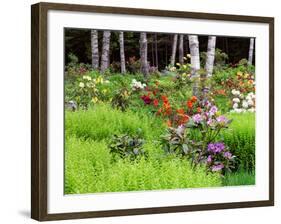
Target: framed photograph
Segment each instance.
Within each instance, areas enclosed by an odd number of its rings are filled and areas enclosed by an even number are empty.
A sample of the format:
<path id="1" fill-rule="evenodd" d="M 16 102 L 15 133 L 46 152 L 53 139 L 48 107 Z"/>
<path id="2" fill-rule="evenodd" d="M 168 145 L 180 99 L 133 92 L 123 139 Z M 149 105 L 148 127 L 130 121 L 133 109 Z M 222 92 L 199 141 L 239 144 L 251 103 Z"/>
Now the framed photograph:
<path id="1" fill-rule="evenodd" d="M 274 18 L 264 17 L 156 10 L 48 3 L 32 4 L 32 47 L 31 51 L 32 63 L 32 196 L 31 216 L 38 221 L 177 212 L 267 206 L 274 206 Z"/>

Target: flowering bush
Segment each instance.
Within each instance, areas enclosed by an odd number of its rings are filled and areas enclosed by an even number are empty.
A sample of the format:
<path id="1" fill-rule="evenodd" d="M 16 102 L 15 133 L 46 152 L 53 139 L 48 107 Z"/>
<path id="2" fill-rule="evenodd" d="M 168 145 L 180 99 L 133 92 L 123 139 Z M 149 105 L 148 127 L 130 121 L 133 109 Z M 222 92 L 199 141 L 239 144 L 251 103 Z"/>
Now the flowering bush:
<path id="1" fill-rule="evenodd" d="M 251 92 L 246 95 L 245 95 L 238 90 L 233 89 L 231 92 L 233 96 L 232 100 L 232 104 L 233 110 L 230 111 L 233 112 L 239 113 L 248 111 L 249 112 L 255 112 L 255 94 L 252 92 Z"/>
<path id="2" fill-rule="evenodd" d="M 224 173 L 228 171 L 231 171 L 231 169 L 234 169 L 235 156 L 233 156 L 231 152 L 228 151 L 226 146 L 221 142 L 216 142 L 214 143 L 210 143 L 208 144 L 206 157 L 207 157 L 206 162 L 208 169 L 213 172 L 221 171 Z"/>
<path id="3" fill-rule="evenodd" d="M 119 89 L 121 90 L 116 90 L 114 95 L 111 101 L 111 104 L 113 108 L 116 108 L 122 110 L 120 111 L 125 111 L 127 108 L 129 106 L 131 93 L 129 92 L 127 88 L 123 87 L 125 88 Z"/>
<path id="4" fill-rule="evenodd" d="M 138 81 L 135 79 L 133 79 L 131 85 L 132 90 L 134 91 L 143 90 L 146 86 L 146 85 L 144 82 L 143 84 L 139 81 Z"/>
<path id="5" fill-rule="evenodd" d="M 108 89 L 107 85 L 110 81 L 106 80 L 101 76 L 94 78 L 88 75 L 83 75 L 82 77 L 78 78 L 74 89 L 74 98 L 80 108 L 87 109 L 90 103 L 91 104 L 95 104 L 101 101 L 108 100 L 108 94 L 107 96 Z"/>

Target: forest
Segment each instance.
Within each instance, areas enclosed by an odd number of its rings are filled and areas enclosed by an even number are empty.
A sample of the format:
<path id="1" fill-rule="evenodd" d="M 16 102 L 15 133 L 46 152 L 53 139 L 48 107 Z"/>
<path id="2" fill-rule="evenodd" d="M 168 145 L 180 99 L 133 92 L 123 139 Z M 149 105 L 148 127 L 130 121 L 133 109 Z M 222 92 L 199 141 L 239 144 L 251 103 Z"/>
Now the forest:
<path id="1" fill-rule="evenodd" d="M 226 37 L 210 35 L 155 33 L 120 31 L 94 30 L 66 28 L 64 32 L 65 48 L 65 69 L 64 73 L 65 87 L 65 194 L 154 190 L 251 185 L 255 184 L 255 39 L 250 37 Z"/>

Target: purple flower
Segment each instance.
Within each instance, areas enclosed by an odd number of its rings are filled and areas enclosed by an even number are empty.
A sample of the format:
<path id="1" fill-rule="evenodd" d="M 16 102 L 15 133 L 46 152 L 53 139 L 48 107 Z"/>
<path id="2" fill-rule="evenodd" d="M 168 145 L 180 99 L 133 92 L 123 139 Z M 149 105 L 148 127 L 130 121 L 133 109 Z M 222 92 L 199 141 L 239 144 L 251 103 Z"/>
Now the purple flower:
<path id="1" fill-rule="evenodd" d="M 209 118 L 207 122 L 207 125 L 212 126 L 214 124 L 214 120 L 210 118 Z"/>
<path id="2" fill-rule="evenodd" d="M 224 165 L 223 164 L 219 164 L 217 165 L 213 165 L 212 168 L 213 173 L 214 172 L 219 171 L 224 168 Z"/>
<path id="3" fill-rule="evenodd" d="M 209 116 L 213 116 L 216 112 L 217 113 L 218 110 L 216 106 L 212 106 L 210 109 L 209 114 Z"/>
<path id="4" fill-rule="evenodd" d="M 198 124 L 199 123 L 203 120 L 202 116 L 199 114 L 195 114 L 192 118 L 194 122 Z"/>
<path id="5" fill-rule="evenodd" d="M 220 116 L 215 119 L 220 123 L 227 123 L 228 121 L 228 119 L 224 116 Z"/>
<path id="6" fill-rule="evenodd" d="M 227 152 L 224 153 L 224 157 L 228 159 L 231 159 L 232 158 L 232 154 L 231 153 L 227 151 Z"/>
<path id="7" fill-rule="evenodd" d="M 218 142 L 216 143 L 209 143 L 208 146 L 208 151 L 215 154 L 222 152 L 225 148 L 225 147 L 224 143 Z"/>
<path id="8" fill-rule="evenodd" d="M 211 163 L 212 161 L 212 156 L 210 154 L 207 159 L 207 163 Z"/>

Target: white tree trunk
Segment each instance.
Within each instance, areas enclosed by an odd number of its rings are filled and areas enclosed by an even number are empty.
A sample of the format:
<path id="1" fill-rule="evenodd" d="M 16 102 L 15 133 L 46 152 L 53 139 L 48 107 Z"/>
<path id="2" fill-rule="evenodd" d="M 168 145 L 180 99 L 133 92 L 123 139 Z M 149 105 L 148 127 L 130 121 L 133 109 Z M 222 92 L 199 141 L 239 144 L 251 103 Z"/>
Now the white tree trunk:
<path id="1" fill-rule="evenodd" d="M 193 87 L 193 95 L 198 96 L 199 96 L 199 81 L 200 76 L 199 75 L 200 65 L 199 46 L 198 36 L 196 35 L 189 35 L 189 44 L 191 60 L 191 77 L 194 78 Z"/>
<path id="2" fill-rule="evenodd" d="M 101 64 L 101 72 L 103 72 L 107 69 L 108 69 L 110 63 L 109 62 L 109 56 L 110 42 L 110 38 L 111 32 L 109 31 L 104 31 L 103 34 L 103 45 L 102 49 Z"/>
<path id="3" fill-rule="evenodd" d="M 173 66 L 175 65 L 175 61 L 176 53 L 177 46 L 178 34 L 174 34 L 172 49 L 172 52 L 170 64 Z"/>
<path id="4" fill-rule="evenodd" d="M 140 52 L 141 68 L 141 72 L 145 75 L 143 76 L 147 77 L 149 72 L 147 58 L 147 37 L 146 33 L 142 32 L 141 34 L 140 32 Z"/>
<path id="5" fill-rule="evenodd" d="M 91 51 L 92 55 L 92 68 L 94 69 L 98 69 L 99 67 L 99 57 L 98 40 L 98 31 L 96 30 L 91 30 L 91 47 L 92 53 Z"/>
<path id="6" fill-rule="evenodd" d="M 184 37 L 182 33 L 179 38 L 179 63 L 182 64 L 184 63 L 184 58 L 183 60 L 184 54 L 183 43 L 183 39 Z"/>
<path id="7" fill-rule="evenodd" d="M 215 56 L 216 39 L 216 36 L 210 36 L 209 35 L 208 40 L 207 55 L 205 67 L 206 72 L 208 77 L 212 76 L 214 64 Z"/>
<path id="8" fill-rule="evenodd" d="M 252 65 L 253 61 L 253 57 L 254 45 L 255 39 L 254 38 L 250 38 L 249 52 L 248 61 L 248 65 Z"/>
<path id="9" fill-rule="evenodd" d="M 125 61 L 125 57 L 124 42 L 124 36 L 123 32 L 120 32 L 119 35 L 120 52 L 120 59 L 121 69 L 121 73 L 126 73 Z"/>

